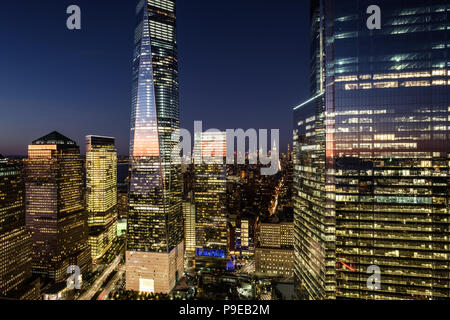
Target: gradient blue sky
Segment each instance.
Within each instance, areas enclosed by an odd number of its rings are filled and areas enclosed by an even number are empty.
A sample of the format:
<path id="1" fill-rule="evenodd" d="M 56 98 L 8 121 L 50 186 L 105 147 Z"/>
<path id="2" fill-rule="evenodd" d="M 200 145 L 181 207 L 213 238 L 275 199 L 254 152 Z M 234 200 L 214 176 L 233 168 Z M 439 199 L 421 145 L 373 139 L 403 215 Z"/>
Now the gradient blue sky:
<path id="1" fill-rule="evenodd" d="M 58 0 L 22 1 L 2 1 L 0 7 L 0 153 L 11 155 L 24 155 L 31 141 L 55 130 L 77 141 L 84 154 L 84 136 L 91 134 L 115 136 L 120 155 L 128 155 L 131 90 L 131 58 L 133 49 L 135 0 Z M 204 128 L 257 128 L 280 128 L 282 150 L 292 139 L 292 107 L 309 96 L 309 9 L 307 0 L 280 0 L 272 1 L 250 0 L 178 0 L 177 7 L 180 84 L 180 103 L 182 127 L 192 130 L 194 120 L 203 120 Z M 66 8 L 72 4 L 80 5 L 82 12 L 82 31 L 69 31 L 66 27 Z"/>

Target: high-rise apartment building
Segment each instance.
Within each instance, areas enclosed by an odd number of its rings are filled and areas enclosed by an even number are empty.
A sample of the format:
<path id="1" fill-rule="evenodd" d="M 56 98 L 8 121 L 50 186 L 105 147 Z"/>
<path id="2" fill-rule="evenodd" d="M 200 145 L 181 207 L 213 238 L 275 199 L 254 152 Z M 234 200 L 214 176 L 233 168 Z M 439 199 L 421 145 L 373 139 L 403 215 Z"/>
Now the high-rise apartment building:
<path id="1" fill-rule="evenodd" d="M 25 161 L 26 211 L 26 225 L 32 236 L 32 250 L 33 272 L 56 284 L 66 281 L 67 275 L 67 268 L 72 265 L 80 267 L 82 274 L 88 271 L 91 265 L 90 250 L 88 244 L 88 216 L 84 205 L 83 184 L 83 162 L 80 156 L 79 148 L 75 142 L 57 132 L 53 132 L 35 141 L 28 148 L 28 157 Z"/>
<path id="2" fill-rule="evenodd" d="M 15 164 L 11 163 L 0 155 L 0 297 L 4 297 L 20 299 L 37 299 L 39 296 L 39 282 L 35 283 L 30 286 L 32 275 L 31 252 L 31 234 L 26 230 L 25 223 L 25 190 L 21 175 L 20 168 Z"/>
<path id="3" fill-rule="evenodd" d="M 113 242 L 117 235 L 117 155 L 114 138 L 97 136 L 86 136 L 86 192 L 87 208 L 89 216 L 88 220 L 89 230 L 89 244 L 91 248 L 91 255 L 93 260 L 101 258 Z"/>
<path id="4" fill-rule="evenodd" d="M 330 0 L 311 0 L 311 99 L 296 107 L 294 115 L 295 171 L 294 181 L 295 189 L 295 272 L 298 290 L 302 298 L 324 299 L 345 298 L 374 299 L 433 299 L 448 298 L 450 294 L 448 187 L 449 147 L 447 141 L 450 94 L 448 28 L 450 7 L 447 0 L 421 1 L 380 0 L 376 2 L 361 0 L 334 1 Z M 380 272 L 374 286 L 367 282 L 377 267 Z M 372 23 L 381 17 L 380 29 L 373 28 Z"/>
<path id="5" fill-rule="evenodd" d="M 135 33 L 135 46 L 133 64 L 133 81 L 131 127 L 129 204 L 126 257 L 126 290 L 146 292 L 169 293 L 183 273 L 184 255 L 183 238 L 182 193 L 180 177 L 180 166 L 172 157 L 178 144 L 179 130 L 178 66 L 176 34 L 176 4 L 174 0 L 141 0 L 136 8 L 137 18 Z"/>
<path id="6" fill-rule="evenodd" d="M 195 134 L 194 141 L 194 183 L 193 187 L 196 215 L 196 266 L 199 263 L 204 266 L 206 262 L 210 258 L 223 261 L 223 269 L 225 269 L 227 250 L 227 215 L 225 202 L 226 198 L 226 168 L 224 160 L 226 156 L 226 134 L 222 132 L 204 132 Z"/>

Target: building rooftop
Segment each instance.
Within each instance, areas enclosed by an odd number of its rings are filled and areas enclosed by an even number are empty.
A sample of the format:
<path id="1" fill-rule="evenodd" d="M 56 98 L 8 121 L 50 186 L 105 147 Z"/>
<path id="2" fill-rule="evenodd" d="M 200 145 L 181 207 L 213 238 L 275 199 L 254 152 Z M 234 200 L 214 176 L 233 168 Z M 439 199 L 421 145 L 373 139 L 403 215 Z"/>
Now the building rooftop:
<path id="1" fill-rule="evenodd" d="M 270 224 L 289 223 L 293 223 L 293 216 L 288 215 L 290 214 L 285 214 L 284 212 L 280 214 L 270 215 L 272 216 L 266 216 L 261 219 L 261 222 L 266 224 Z"/>
<path id="2" fill-rule="evenodd" d="M 76 146 L 76 143 L 72 140 L 63 135 L 56 131 L 54 131 L 50 133 L 34 141 L 33 140 L 33 145 L 71 145 Z"/>
<path id="3" fill-rule="evenodd" d="M 109 146 L 114 147 L 115 143 L 115 138 L 113 137 L 99 136 L 93 135 L 89 135 L 87 136 L 86 137 L 86 144 L 88 149 L 89 149 L 93 146 Z"/>

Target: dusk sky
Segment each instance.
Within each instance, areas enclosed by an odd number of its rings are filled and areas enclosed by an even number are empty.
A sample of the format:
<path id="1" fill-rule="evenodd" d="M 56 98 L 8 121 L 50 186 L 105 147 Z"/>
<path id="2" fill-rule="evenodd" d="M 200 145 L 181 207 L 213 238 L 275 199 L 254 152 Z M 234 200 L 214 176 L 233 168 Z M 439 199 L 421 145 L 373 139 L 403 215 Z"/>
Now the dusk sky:
<path id="1" fill-rule="evenodd" d="M 24 0 L 20 1 L 2 1 L 0 5 L 0 39 L 2 46 L 0 53 L 0 129 L 0 153 L 8 155 L 25 155 L 27 146 L 35 139 L 56 130 L 78 142 L 84 155 L 84 135 L 95 134 L 116 137 L 119 154 L 128 155 L 131 102 L 131 63 L 133 48 L 136 0 L 77 0 L 41 1 Z M 292 107 L 309 96 L 309 14 L 308 1 L 302 0 L 263 1 L 259 0 L 178 0 L 177 4 L 181 127 L 192 130 L 194 120 L 202 120 L 204 128 L 233 129 L 237 128 L 280 129 L 282 151 L 292 139 Z M 66 8 L 73 4 L 80 6 L 82 13 L 82 31 L 71 31 L 66 28 Z"/>

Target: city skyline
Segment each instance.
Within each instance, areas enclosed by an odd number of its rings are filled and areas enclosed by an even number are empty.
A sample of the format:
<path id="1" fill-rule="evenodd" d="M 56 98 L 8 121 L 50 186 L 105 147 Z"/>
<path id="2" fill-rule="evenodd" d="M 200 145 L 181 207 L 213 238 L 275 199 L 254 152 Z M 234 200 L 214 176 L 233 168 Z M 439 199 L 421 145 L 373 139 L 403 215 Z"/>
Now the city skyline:
<path id="1" fill-rule="evenodd" d="M 46 11 L 30 0 L 29 15 L 45 19 L 22 38 L 27 17 L 19 27 L 13 11 L 6 21 L 11 31 L 0 30 L 0 41 L 8 39 L 7 54 L 0 52 L 0 64 L 8 76 L 0 75 L 0 105 L 4 104 L 0 125 L 5 131 L 0 137 L 0 300 L 80 300 L 173 301 L 166 314 L 210 316 L 236 308 L 234 315 L 274 315 L 271 300 L 295 300 L 294 308 L 312 301 L 450 300 L 450 92 L 450 0 L 379 0 L 375 6 L 371 0 L 281 0 L 268 6 L 257 0 L 221 2 L 206 0 L 130 0 L 120 2 L 79 0 L 76 5 L 65 0 Z M 52 17 L 60 12 L 64 31 L 55 31 Z M 24 142 L 28 153 L 20 156 L 6 150 L 20 150 Z M 222 301 L 216 308 L 201 305 Z M 24 46 L 31 35 L 30 47 Z"/>
<path id="2" fill-rule="evenodd" d="M 7 2 L 0 14 L 2 24 L 7 26 L 0 29 L 0 41 L 8 43 L 10 48 L 0 53 L 0 65 L 4 71 L 0 76 L 0 106 L 10 110 L 0 121 L 4 134 L 0 138 L 0 154 L 26 156 L 26 146 L 36 137 L 54 130 L 71 137 L 80 147 L 81 154 L 85 155 L 84 136 L 89 135 L 115 136 L 119 157 L 128 155 L 132 69 L 131 68 L 134 24 L 135 1 L 117 1 L 112 4 L 106 0 L 90 1 L 76 1 L 82 11 L 82 28 L 78 31 L 68 30 L 65 25 L 67 17 L 65 13 L 67 6 L 74 3 L 66 1 L 44 3 L 27 1 L 27 11 L 21 10 L 22 3 Z M 192 131 L 194 120 L 203 120 L 205 128 L 229 129 L 242 128 L 268 129 L 280 128 L 280 146 L 284 152 L 292 141 L 291 108 L 308 95 L 307 85 L 309 80 L 299 75 L 307 74 L 308 38 L 308 2 L 283 1 L 276 7 L 255 0 L 241 1 L 234 0 L 225 4 L 212 0 L 181 1 L 177 6 L 180 77 L 180 95 L 182 103 L 181 127 Z M 41 63 L 25 64 L 27 47 L 31 45 Z M 275 37 L 283 48 L 278 59 L 274 53 L 278 52 L 270 43 Z M 203 21 L 204 28 L 200 28 L 196 21 Z M 14 28 L 14 37 L 8 32 Z M 25 88 L 27 95 L 20 94 Z M 273 58 L 275 63 L 266 63 Z M 25 79 L 18 75 L 27 75 Z"/>

